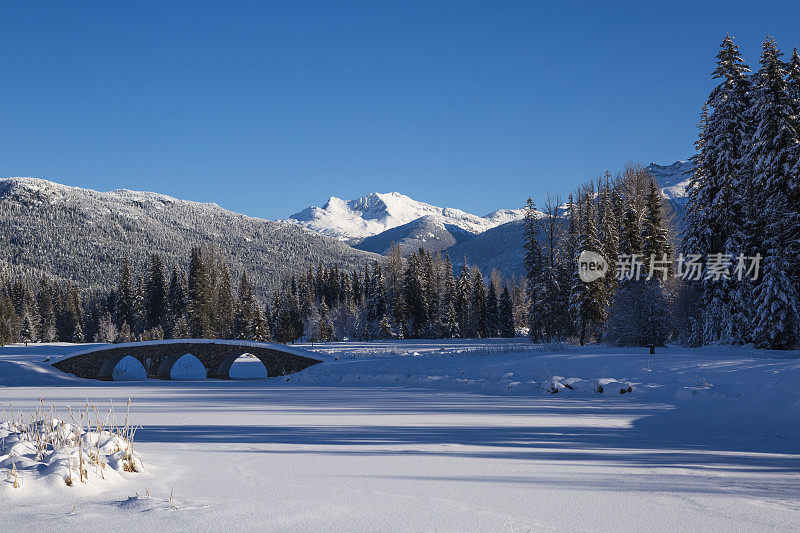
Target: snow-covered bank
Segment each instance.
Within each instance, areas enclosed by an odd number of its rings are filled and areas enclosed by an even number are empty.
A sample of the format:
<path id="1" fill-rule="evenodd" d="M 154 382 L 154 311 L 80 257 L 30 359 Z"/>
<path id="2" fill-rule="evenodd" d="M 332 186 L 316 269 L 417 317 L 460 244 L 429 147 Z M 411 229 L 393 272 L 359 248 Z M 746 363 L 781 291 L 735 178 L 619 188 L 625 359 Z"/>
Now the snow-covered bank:
<path id="1" fill-rule="evenodd" d="M 134 452 L 133 443 L 135 429 L 126 413 L 124 426 L 118 426 L 113 408 L 101 413 L 97 406 L 87 404 L 85 410 L 75 411 L 67 407 L 70 420 L 58 419 L 54 405 L 47 409 L 40 400 L 40 405 L 33 413 L 20 413 L 15 411 L 13 405 L 3 406 L 2 410 L 5 420 L 0 421 L 0 468 L 7 474 L 2 488 L 4 493 L 18 490 L 24 494 L 64 490 L 64 487 L 92 487 L 106 483 L 122 482 L 126 473 L 138 473 L 144 470 L 141 461 Z"/>
<path id="2" fill-rule="evenodd" d="M 148 473 L 121 486 L 78 497 L 74 491 L 56 499 L 47 494 L 0 497 L 0 512 L 23 530 L 77 528 L 240 530 L 470 530 L 474 531 L 577 530 L 665 530 L 739 531 L 792 530 L 800 529 L 800 446 L 797 385 L 800 381 L 800 360 L 755 358 L 748 349 L 665 349 L 650 357 L 646 350 L 560 347 L 555 351 L 516 342 L 503 349 L 495 341 L 361 343 L 314 346 L 334 359 L 292 376 L 258 381 L 182 381 L 100 382 L 50 374 L 44 356 L 71 348 L 7 347 L 0 351 L 0 374 L 13 365 L 16 380 L 0 384 L 0 403 L 33 410 L 41 397 L 58 405 L 133 401 L 138 451 L 145 457 Z M 574 387 L 555 394 L 499 384 L 548 376 L 615 380 L 633 385 L 631 393 L 599 394 Z M 460 368 L 474 383 L 457 381 Z M 422 381 L 422 376 L 452 376 L 445 379 Z M 481 383 L 498 383 L 487 392 Z"/>

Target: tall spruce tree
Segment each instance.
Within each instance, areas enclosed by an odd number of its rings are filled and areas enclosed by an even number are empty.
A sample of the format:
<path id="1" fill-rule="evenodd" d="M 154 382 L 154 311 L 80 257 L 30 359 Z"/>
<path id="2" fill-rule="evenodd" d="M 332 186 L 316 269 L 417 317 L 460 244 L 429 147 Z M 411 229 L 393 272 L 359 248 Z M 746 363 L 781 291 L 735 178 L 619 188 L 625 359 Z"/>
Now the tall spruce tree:
<path id="1" fill-rule="evenodd" d="M 661 261 L 669 258 L 672 252 L 672 248 L 664 221 L 663 204 L 660 190 L 651 177 L 646 203 L 646 213 L 642 230 L 642 254 L 645 261 Z M 661 281 L 665 281 L 664 271 L 658 270 L 651 274 Z"/>
<path id="2" fill-rule="evenodd" d="M 209 338 L 212 334 L 211 311 L 212 289 L 209 268 L 204 261 L 201 249 L 196 247 L 192 249 L 190 263 L 188 281 L 188 301 L 187 312 L 189 331 L 193 338 Z"/>
<path id="3" fill-rule="evenodd" d="M 150 329 L 164 326 L 164 318 L 167 311 L 166 306 L 166 295 L 165 278 L 162 261 L 158 253 L 151 256 L 150 266 L 146 289 L 147 328 Z"/>
<path id="4" fill-rule="evenodd" d="M 129 262 L 126 257 L 121 264 L 120 274 L 118 288 L 116 293 L 115 314 L 115 320 L 118 327 L 122 327 L 122 324 L 127 323 L 129 327 L 134 323 L 135 316 L 134 303 L 134 288 L 131 276 Z"/>
<path id="5" fill-rule="evenodd" d="M 605 320 L 608 304 L 607 296 L 602 278 L 591 282 L 585 282 L 581 280 L 576 269 L 576 273 L 572 285 L 570 301 L 570 310 L 579 329 L 579 341 L 582 346 L 592 333 L 599 334 L 599 328 Z M 582 232 L 580 236 L 575 258 L 575 262 L 583 251 L 588 251 L 601 254 L 602 250 L 598 239 L 596 225 L 596 216 L 593 203 L 590 194 L 584 194 L 584 208 L 582 214 Z"/>
<path id="6" fill-rule="evenodd" d="M 515 327 L 513 311 L 513 305 L 508 287 L 504 285 L 499 301 L 498 318 L 499 316 L 499 335 L 507 338 L 511 338 L 515 336 Z"/>
<path id="7" fill-rule="evenodd" d="M 535 342 L 539 342 L 542 338 L 544 324 L 544 315 L 543 311 L 546 304 L 545 299 L 543 277 L 544 264 L 540 239 L 540 224 L 533 200 L 529 197 L 526 203 L 523 225 L 524 257 L 524 265 L 527 283 L 526 287 L 529 305 L 528 310 L 528 318 L 529 336 Z"/>
<path id="8" fill-rule="evenodd" d="M 710 110 L 705 123 L 705 137 L 702 141 L 704 152 L 701 156 L 704 174 L 697 185 L 703 190 L 697 195 L 705 201 L 699 208 L 697 217 L 705 237 L 705 248 L 696 252 L 706 256 L 720 253 L 735 254 L 747 252 L 749 228 L 747 214 L 752 204 L 752 196 L 755 192 L 747 165 L 743 164 L 745 152 L 752 130 L 748 123 L 747 116 L 750 107 L 751 87 L 748 69 L 730 35 L 724 39 L 717 57 L 717 66 L 711 77 L 722 81 L 711 93 L 707 102 Z M 704 311 L 702 317 L 704 342 L 742 343 L 746 340 L 746 332 L 736 326 L 741 323 L 740 317 L 746 310 L 746 302 L 742 301 L 740 288 L 734 279 L 719 279 L 708 278 L 703 281 L 701 295 Z"/>
<path id="9" fill-rule="evenodd" d="M 225 265 L 221 265 L 219 279 L 216 287 L 216 291 L 214 299 L 214 312 L 213 317 L 215 336 L 219 338 L 228 339 L 233 338 L 234 328 L 234 301 L 229 270 Z"/>

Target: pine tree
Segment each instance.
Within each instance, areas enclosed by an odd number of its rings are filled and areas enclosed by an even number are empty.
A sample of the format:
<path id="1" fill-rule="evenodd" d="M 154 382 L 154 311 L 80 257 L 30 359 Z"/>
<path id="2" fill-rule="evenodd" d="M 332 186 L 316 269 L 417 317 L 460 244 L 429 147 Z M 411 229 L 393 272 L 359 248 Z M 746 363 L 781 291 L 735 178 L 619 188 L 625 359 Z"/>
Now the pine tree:
<path id="1" fill-rule="evenodd" d="M 764 278 L 758 286 L 755 301 L 756 308 L 753 333 L 754 343 L 757 348 L 780 349 L 787 349 L 795 347 L 798 341 L 798 324 L 800 324 L 800 300 L 796 289 L 787 276 L 788 264 L 783 255 L 783 251 L 779 249 L 773 249 L 767 259 L 764 270 Z"/>
<path id="2" fill-rule="evenodd" d="M 542 278 L 544 264 L 540 240 L 540 226 L 536 209 L 533 200 L 529 197 L 526 203 L 525 216 L 523 223 L 524 257 L 524 266 L 526 274 L 527 286 L 526 286 L 529 304 L 528 315 L 529 336 L 535 342 L 541 341 L 544 324 L 542 309 L 545 304 L 544 296 L 543 277 Z"/>
<path id="3" fill-rule="evenodd" d="M 498 331 L 500 319 L 499 314 L 499 305 L 496 286 L 492 281 L 490 281 L 486 297 L 486 303 L 484 315 L 484 321 L 483 328 L 484 336 L 488 338 L 496 337 L 498 335 Z"/>
<path id="4" fill-rule="evenodd" d="M 608 270 L 611 274 L 603 278 L 608 294 L 612 294 L 616 289 L 616 277 L 612 274 L 616 272 L 620 244 L 619 223 L 612 196 L 611 177 L 607 170 L 604 179 L 599 186 L 598 236 L 602 246 L 602 254 L 608 265 Z"/>
<path id="5" fill-rule="evenodd" d="M 440 315 L 440 335 L 445 338 L 452 338 L 458 335 L 459 330 L 458 319 L 455 306 L 457 289 L 452 264 L 448 255 L 446 254 L 441 266 L 442 270 L 442 293 L 440 299 L 440 307 L 439 311 Z"/>
<path id="6" fill-rule="evenodd" d="M 134 323 L 134 287 L 132 282 L 128 258 L 124 259 L 121 267 L 118 288 L 116 293 L 115 314 L 115 321 L 118 327 L 121 327 L 123 323 L 127 323 L 129 326 Z M 71 336 L 72 330 L 69 331 Z"/>
<path id="7" fill-rule="evenodd" d="M 470 337 L 487 337 L 487 332 L 485 331 L 486 323 L 486 289 L 481 272 L 477 267 L 472 269 L 471 283 L 472 290 L 470 306 L 471 310 Z"/>
<path id="8" fill-rule="evenodd" d="M 722 81 L 710 94 L 707 103 L 708 114 L 703 117 L 701 136 L 697 144 L 700 149 L 693 184 L 696 190 L 691 192 L 687 232 L 693 233 L 689 243 L 693 249 L 689 250 L 686 241 L 684 247 L 689 252 L 705 256 L 718 253 L 747 253 L 748 236 L 753 230 L 746 225 L 755 190 L 751 183 L 749 165 L 743 164 L 745 151 L 752 132 L 747 117 L 750 104 L 751 84 L 748 75 L 749 69 L 742 59 L 737 47 L 730 36 L 726 36 L 717 55 L 717 66 L 711 77 Z M 739 296 L 743 290 L 732 280 L 719 280 L 707 279 L 701 283 L 701 305 L 703 309 L 701 323 L 704 343 L 721 342 L 733 343 L 744 342 L 744 331 L 736 325 L 741 323 L 740 317 L 747 312 L 746 305 Z"/>
<path id="9" fill-rule="evenodd" d="M 252 329 L 253 319 L 255 311 L 255 304 L 251 288 L 245 272 L 243 272 L 240 281 L 238 295 L 238 301 L 234 320 L 233 333 L 234 337 L 240 339 L 248 339 Z"/>
<path id="10" fill-rule="evenodd" d="M 164 318 L 167 311 L 166 306 L 166 298 L 165 277 L 161 257 L 157 254 L 152 254 L 151 259 L 149 273 L 147 280 L 146 291 L 147 329 L 151 329 L 159 326 L 163 326 Z"/>
<path id="11" fill-rule="evenodd" d="M 22 320 L 22 325 L 20 333 L 20 337 L 27 347 L 29 342 L 34 342 L 36 338 L 35 329 L 32 318 L 28 312 L 24 312 Z"/>
<path id="12" fill-rule="evenodd" d="M 643 248 L 641 238 L 642 234 L 639 223 L 639 216 L 634 202 L 630 201 L 625 204 L 623 216 L 622 227 L 620 238 L 619 250 L 620 254 L 635 256 L 640 260 L 643 253 Z"/>
<path id="13" fill-rule="evenodd" d="M 188 290 L 183 272 L 179 272 L 177 268 L 173 268 L 171 275 L 167 297 L 167 314 L 165 322 L 165 330 L 168 337 L 173 338 L 177 338 L 173 331 L 178 321 L 185 316 L 187 305 L 187 296 Z"/>
<path id="14" fill-rule="evenodd" d="M 219 279 L 216 289 L 216 294 L 214 300 L 214 328 L 216 337 L 224 339 L 229 339 L 233 337 L 234 323 L 234 300 L 231 285 L 230 275 L 227 266 L 221 265 Z"/>
<path id="15" fill-rule="evenodd" d="M 580 278 L 576 270 L 572 285 L 570 301 L 570 310 L 579 329 L 580 339 L 580 344 L 584 345 L 589 335 L 605 321 L 608 303 L 602 278 L 591 282 L 584 282 Z M 595 224 L 596 218 L 592 201 L 589 194 L 586 194 L 582 216 L 583 227 L 575 257 L 575 262 L 583 251 L 602 253 Z"/>
<path id="16" fill-rule="evenodd" d="M 411 333 L 414 338 L 424 338 L 428 334 L 430 314 L 429 313 L 429 303 L 427 299 L 425 268 L 424 260 L 425 258 L 424 250 L 420 249 L 418 252 L 412 253 L 408 260 L 408 265 L 405 277 L 405 300 L 408 306 L 408 313 Z"/>
<path id="17" fill-rule="evenodd" d="M 85 340 L 80 320 L 79 319 L 76 323 L 74 332 L 73 333 L 71 342 L 76 343 L 83 343 Z"/>
<path id="18" fill-rule="evenodd" d="M 252 327 L 250 336 L 253 341 L 260 342 L 267 342 L 270 340 L 271 334 L 268 322 L 264 317 L 258 307 L 255 307 L 253 314 Z"/>
<path id="19" fill-rule="evenodd" d="M 515 328 L 513 312 L 513 306 L 510 294 L 507 286 L 504 287 L 500 297 L 498 315 L 499 313 L 499 333 L 501 337 L 511 338 L 515 336 Z"/>
<path id="20" fill-rule="evenodd" d="M 47 278 L 42 278 L 39 283 L 37 298 L 37 306 L 40 317 L 38 337 L 42 342 L 52 342 L 56 336 L 56 320 L 53 301 L 53 291 Z"/>
<path id="21" fill-rule="evenodd" d="M 664 222 L 663 207 L 660 190 L 651 177 L 646 203 L 647 209 L 642 230 L 642 254 L 645 261 L 653 260 L 660 261 L 667 258 L 671 255 L 672 249 Z M 662 270 L 650 274 L 665 282 Z"/>
<path id="22" fill-rule="evenodd" d="M 800 132 L 794 116 L 792 101 L 786 79 L 787 75 L 784 63 L 780 59 L 781 54 L 772 38 L 767 38 L 763 46 L 760 69 L 755 77 L 756 81 L 750 114 L 755 125 L 747 156 L 752 175 L 753 192 L 747 200 L 755 207 L 750 214 L 750 219 L 758 221 L 749 226 L 754 237 L 752 247 L 763 245 L 764 241 L 772 250 L 782 246 L 785 250 L 784 259 L 787 263 L 787 273 L 796 285 L 800 282 L 800 241 L 800 162 Z M 772 201 L 779 201 L 782 207 L 768 205 Z"/>
<path id="23" fill-rule="evenodd" d="M 144 285 L 144 280 L 140 277 L 138 277 L 134 291 L 134 321 L 132 325 L 133 336 L 138 339 L 147 329 L 147 318 L 146 297 L 146 293 Z"/>
<path id="24" fill-rule="evenodd" d="M 189 331 L 193 338 L 209 338 L 211 334 L 211 297 L 212 293 L 211 278 L 208 266 L 204 263 L 201 248 L 192 248 L 191 255 L 188 283 L 188 319 Z"/>

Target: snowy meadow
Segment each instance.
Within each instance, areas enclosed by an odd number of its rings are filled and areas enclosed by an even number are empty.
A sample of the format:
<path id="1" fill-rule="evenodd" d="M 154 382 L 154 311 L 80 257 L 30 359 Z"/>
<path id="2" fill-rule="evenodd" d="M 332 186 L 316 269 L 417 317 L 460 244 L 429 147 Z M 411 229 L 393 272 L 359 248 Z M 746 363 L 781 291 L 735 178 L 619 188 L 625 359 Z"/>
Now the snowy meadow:
<path id="1" fill-rule="evenodd" d="M 294 375 L 264 379 L 101 382 L 76 378 L 49 365 L 87 345 L 50 344 L 0 348 L 0 403 L 5 411 L 29 416 L 44 404 L 65 413 L 95 404 L 99 411 L 113 403 L 121 420 L 129 400 L 139 472 L 113 469 L 113 474 L 70 485 L 52 480 L 56 467 L 18 462 L 16 488 L 4 455 L 0 511 L 22 530 L 47 530 L 66 527 L 88 528 L 238 530 L 458 530 L 485 531 L 596 530 L 692 530 L 715 531 L 796 530 L 800 527 L 800 406 L 800 353 L 723 347 L 644 349 L 532 344 L 524 340 L 448 341 L 305 344 L 325 361 Z M 259 375 L 259 360 L 241 359 L 236 376 Z"/>

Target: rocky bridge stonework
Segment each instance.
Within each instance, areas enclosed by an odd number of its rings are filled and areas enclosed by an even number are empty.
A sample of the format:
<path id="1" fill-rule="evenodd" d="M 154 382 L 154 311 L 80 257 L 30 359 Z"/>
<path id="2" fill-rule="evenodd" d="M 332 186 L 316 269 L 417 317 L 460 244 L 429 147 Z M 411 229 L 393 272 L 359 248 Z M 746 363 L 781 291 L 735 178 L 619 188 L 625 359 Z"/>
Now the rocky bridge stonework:
<path id="1" fill-rule="evenodd" d="M 256 357 L 264 364 L 268 376 L 284 375 L 299 371 L 321 362 L 314 353 L 284 345 L 241 341 L 207 340 L 183 340 L 155 341 L 103 346 L 80 352 L 53 364 L 59 370 L 84 378 L 106 380 L 111 380 L 116 366 L 124 357 L 131 356 L 137 359 L 143 366 L 149 378 L 169 379 L 173 365 L 184 355 L 190 354 L 196 357 L 204 365 L 208 378 L 230 379 L 229 372 L 232 364 L 241 355 L 250 354 Z"/>

